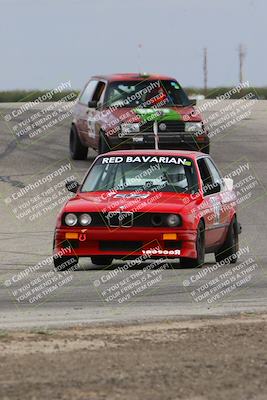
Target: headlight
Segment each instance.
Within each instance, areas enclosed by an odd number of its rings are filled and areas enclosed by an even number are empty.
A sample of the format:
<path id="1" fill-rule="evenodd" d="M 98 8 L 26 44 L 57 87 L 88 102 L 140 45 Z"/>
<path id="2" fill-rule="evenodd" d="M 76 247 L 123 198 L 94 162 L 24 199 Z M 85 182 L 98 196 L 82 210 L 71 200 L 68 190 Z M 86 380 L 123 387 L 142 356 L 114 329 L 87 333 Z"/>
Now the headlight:
<path id="1" fill-rule="evenodd" d="M 162 222 L 162 218 L 161 214 L 156 214 L 152 215 L 151 221 L 153 225 L 157 227 L 161 226 L 163 221 Z"/>
<path id="2" fill-rule="evenodd" d="M 193 132 L 198 131 L 202 130 L 202 122 L 186 122 L 185 125 L 185 131 L 191 131 L 191 132 L 193 131 L 195 131 Z"/>
<path id="3" fill-rule="evenodd" d="M 121 124 L 121 133 L 126 134 L 136 133 L 140 132 L 140 127 L 138 123 L 125 123 Z"/>
<path id="4" fill-rule="evenodd" d="M 83 214 L 79 217 L 79 221 L 81 225 L 86 226 L 90 224 L 92 220 L 91 216 L 88 214 Z"/>
<path id="5" fill-rule="evenodd" d="M 167 219 L 167 224 L 171 227 L 175 227 L 181 224 L 181 217 L 179 215 L 171 214 L 169 216 L 168 214 L 166 221 Z"/>
<path id="6" fill-rule="evenodd" d="M 72 213 L 70 213 L 66 215 L 65 218 L 65 223 L 69 226 L 74 226 L 76 225 L 78 220 L 76 215 Z"/>

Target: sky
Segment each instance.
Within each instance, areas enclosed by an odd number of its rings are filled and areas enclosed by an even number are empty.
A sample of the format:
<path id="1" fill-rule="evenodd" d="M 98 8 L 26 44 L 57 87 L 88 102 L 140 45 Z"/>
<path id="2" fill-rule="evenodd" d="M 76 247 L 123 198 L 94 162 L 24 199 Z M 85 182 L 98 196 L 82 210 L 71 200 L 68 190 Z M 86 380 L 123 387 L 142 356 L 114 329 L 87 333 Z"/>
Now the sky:
<path id="1" fill-rule="evenodd" d="M 251 86 L 267 86 L 266 18 L 267 12 L 267 0 L 0 0 L 0 90 L 23 89 L 51 89 L 70 79 L 73 89 L 80 89 L 93 74 L 124 72 L 154 72 L 173 76 L 184 86 L 203 87 L 203 48 L 208 47 L 208 86 L 231 86 L 237 84 L 239 79 L 238 54 L 238 47 L 240 43 L 244 44 L 246 51 L 244 66 L 244 79 L 249 81 Z"/>

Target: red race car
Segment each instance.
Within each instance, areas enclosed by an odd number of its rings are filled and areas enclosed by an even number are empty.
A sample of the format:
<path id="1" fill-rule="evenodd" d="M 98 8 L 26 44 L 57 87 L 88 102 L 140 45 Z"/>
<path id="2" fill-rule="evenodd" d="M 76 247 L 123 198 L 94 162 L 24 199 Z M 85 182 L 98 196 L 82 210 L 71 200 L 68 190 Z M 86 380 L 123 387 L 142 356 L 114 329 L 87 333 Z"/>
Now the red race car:
<path id="1" fill-rule="evenodd" d="M 201 115 L 194 107 L 195 101 L 190 101 L 179 83 L 173 78 L 161 75 L 135 74 L 125 74 L 116 74 L 105 76 L 101 75 L 92 77 L 81 92 L 73 109 L 73 118 L 70 131 L 70 154 L 72 158 L 81 160 L 87 158 L 88 148 L 94 148 L 99 154 L 114 150 L 125 149 L 154 148 L 154 122 L 157 122 L 159 149 L 185 149 L 201 151 L 209 154 L 210 148 L 208 133 L 205 129 Z"/>
<path id="2" fill-rule="evenodd" d="M 225 258 L 230 262 L 236 262 L 235 254 L 238 249 L 238 236 L 241 227 L 237 221 L 236 201 L 232 180 L 223 178 L 210 156 L 199 152 L 167 150 L 124 150 L 104 154 L 97 157 L 80 185 L 75 181 L 67 182 L 66 188 L 77 194 L 65 204 L 58 217 L 54 237 L 54 263 L 56 268 L 61 270 L 70 268 L 77 264 L 79 257 L 91 257 L 92 263 L 98 265 L 109 265 L 113 260 L 143 256 L 156 257 L 179 258 L 182 266 L 189 267 L 198 267 L 204 263 L 205 253 L 215 253 L 217 263 Z"/>

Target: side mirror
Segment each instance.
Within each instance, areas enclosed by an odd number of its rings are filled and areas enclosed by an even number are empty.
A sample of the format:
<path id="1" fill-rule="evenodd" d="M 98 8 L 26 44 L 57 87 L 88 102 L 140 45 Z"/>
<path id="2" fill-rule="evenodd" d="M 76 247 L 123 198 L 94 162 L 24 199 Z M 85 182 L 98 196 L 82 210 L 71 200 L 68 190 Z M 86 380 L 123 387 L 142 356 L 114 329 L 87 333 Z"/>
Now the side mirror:
<path id="1" fill-rule="evenodd" d="M 226 188 L 226 190 L 231 191 L 233 190 L 233 179 L 229 178 L 223 178 L 224 183 Z"/>
<path id="2" fill-rule="evenodd" d="M 209 195 L 217 193 L 221 191 L 221 186 L 219 182 L 217 182 L 212 184 L 208 184 L 204 186 L 203 187 L 203 191 L 204 195 Z"/>
<path id="3" fill-rule="evenodd" d="M 79 184 L 77 181 L 67 181 L 65 185 L 66 189 L 71 192 L 76 193 L 80 185 Z"/>
<path id="4" fill-rule="evenodd" d="M 97 106 L 98 102 L 94 100 L 90 101 L 88 103 L 88 108 L 97 108 Z"/>

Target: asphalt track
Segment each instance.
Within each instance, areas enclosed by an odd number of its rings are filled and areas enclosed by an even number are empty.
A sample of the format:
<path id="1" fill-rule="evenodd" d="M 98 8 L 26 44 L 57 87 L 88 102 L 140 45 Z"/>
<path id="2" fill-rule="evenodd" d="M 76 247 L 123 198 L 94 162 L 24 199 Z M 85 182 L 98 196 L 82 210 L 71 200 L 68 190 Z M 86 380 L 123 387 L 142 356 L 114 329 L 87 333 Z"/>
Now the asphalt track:
<path id="1" fill-rule="evenodd" d="M 31 266 L 34 266 L 51 255 L 52 239 L 56 215 L 60 208 L 60 205 L 31 221 L 17 217 L 12 203 L 8 204 L 6 200 L 13 193 L 57 169 L 59 165 L 69 162 L 68 146 L 69 118 L 63 120 L 40 136 L 29 141 L 24 134 L 19 138 L 14 132 L 14 125 L 36 113 L 39 108 L 24 113 L 17 121 L 5 122 L 4 116 L 19 105 L 0 104 L 0 192 L 1 196 L 0 259 L 0 329 L 21 327 L 64 326 L 82 323 L 148 320 L 162 318 L 185 318 L 197 316 L 215 316 L 241 312 L 245 313 L 267 311 L 267 248 L 266 244 L 267 230 L 266 218 L 267 212 L 266 196 L 267 178 L 266 154 L 267 150 L 266 115 L 266 102 L 260 100 L 252 108 L 251 113 L 243 120 L 234 124 L 212 138 L 211 153 L 221 169 L 226 173 L 234 166 L 249 164 L 249 170 L 243 172 L 243 178 L 252 174 L 257 183 L 251 192 L 251 196 L 240 205 L 239 219 L 243 227 L 240 246 L 244 251 L 237 263 L 244 273 L 235 278 L 241 283 L 234 287 L 227 273 L 231 270 L 231 277 L 237 273 L 228 266 L 224 266 L 196 280 L 199 270 L 188 270 L 179 268 L 179 263 L 169 264 L 168 268 L 157 269 L 151 274 L 142 268 L 150 264 L 137 265 L 122 272 L 111 274 L 124 263 L 117 262 L 108 271 L 91 266 L 90 259 L 82 259 L 78 269 L 65 276 L 70 280 L 64 281 L 62 277 L 57 289 L 46 294 L 42 293 L 42 298 L 31 303 L 26 295 L 27 291 L 36 286 L 39 278 L 52 270 L 51 265 L 46 265 L 18 281 L 18 274 Z M 72 161 L 72 168 L 77 178 L 81 178 L 96 154 L 90 153 L 87 161 Z M 118 303 L 118 298 L 123 298 L 122 293 L 112 300 L 108 295 L 116 295 L 116 283 L 120 289 L 131 283 L 139 290 L 128 289 L 123 292 L 125 297 L 124 302 Z M 26 194 L 21 202 L 32 199 L 51 185 L 47 184 Z M 217 284 L 222 286 L 210 293 L 207 298 L 197 299 L 198 295 L 205 293 Z M 215 105 L 203 114 L 208 118 L 219 110 L 219 106 Z M 214 258 L 209 254 L 206 266 L 214 267 Z M 205 301 L 223 289 L 219 298 Z M 143 290 L 138 280 L 150 282 Z M 225 101 L 224 106 L 231 104 Z M 19 294 L 23 295 L 18 301 Z"/>

